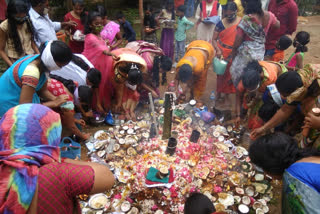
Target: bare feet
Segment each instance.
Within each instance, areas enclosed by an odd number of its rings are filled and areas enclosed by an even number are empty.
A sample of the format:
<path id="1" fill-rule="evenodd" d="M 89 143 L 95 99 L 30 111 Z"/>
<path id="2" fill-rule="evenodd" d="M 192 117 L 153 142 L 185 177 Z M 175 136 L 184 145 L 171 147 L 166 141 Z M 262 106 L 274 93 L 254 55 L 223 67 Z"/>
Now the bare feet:
<path id="1" fill-rule="evenodd" d="M 131 111 L 130 114 L 131 116 L 131 120 L 135 122 L 136 120 L 136 115 L 134 111 Z"/>
<path id="2" fill-rule="evenodd" d="M 132 119 L 129 111 L 126 110 L 125 115 L 126 120 L 131 120 Z"/>

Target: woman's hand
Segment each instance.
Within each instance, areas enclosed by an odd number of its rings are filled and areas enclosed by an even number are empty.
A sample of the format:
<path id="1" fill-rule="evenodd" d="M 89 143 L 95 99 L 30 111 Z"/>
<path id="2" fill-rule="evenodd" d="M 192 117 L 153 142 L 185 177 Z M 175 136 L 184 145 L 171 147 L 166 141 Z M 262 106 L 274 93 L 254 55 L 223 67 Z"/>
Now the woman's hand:
<path id="1" fill-rule="evenodd" d="M 120 59 L 121 58 L 117 56 L 113 54 L 112 53 L 112 57 L 114 61 L 119 61 Z"/>
<path id="2" fill-rule="evenodd" d="M 153 98 L 159 98 L 159 96 L 157 92 L 153 90 L 151 92 Z"/>
<path id="3" fill-rule="evenodd" d="M 222 52 L 220 48 L 219 47 L 216 51 L 216 57 L 220 59 L 222 55 Z"/>
<path id="4" fill-rule="evenodd" d="M 56 97 L 55 101 L 54 99 L 56 106 L 56 107 L 60 106 L 64 103 L 67 102 L 68 98 L 68 95 L 61 95 L 57 97 Z"/>
<path id="5" fill-rule="evenodd" d="M 241 120 L 240 116 L 237 116 L 234 122 L 235 122 L 235 126 L 238 127 L 240 126 Z"/>
<path id="6" fill-rule="evenodd" d="M 305 118 L 304 123 L 305 123 L 304 128 L 309 128 L 320 129 L 320 118 L 319 116 L 315 116 L 311 111 Z"/>
<path id="7" fill-rule="evenodd" d="M 91 111 L 87 112 L 85 112 L 83 116 L 87 118 L 93 117 L 93 112 Z"/>
<path id="8" fill-rule="evenodd" d="M 82 119 L 77 119 L 79 120 L 74 121 L 82 127 L 85 127 L 86 126 L 86 122 Z"/>
<path id="9" fill-rule="evenodd" d="M 92 134 L 87 133 L 83 133 L 82 135 L 82 139 L 85 141 L 89 139 L 91 135 Z"/>
<path id="10" fill-rule="evenodd" d="M 253 141 L 254 140 L 258 138 L 264 134 L 265 130 L 264 126 L 261 127 L 256 129 L 251 132 L 250 137 Z"/>

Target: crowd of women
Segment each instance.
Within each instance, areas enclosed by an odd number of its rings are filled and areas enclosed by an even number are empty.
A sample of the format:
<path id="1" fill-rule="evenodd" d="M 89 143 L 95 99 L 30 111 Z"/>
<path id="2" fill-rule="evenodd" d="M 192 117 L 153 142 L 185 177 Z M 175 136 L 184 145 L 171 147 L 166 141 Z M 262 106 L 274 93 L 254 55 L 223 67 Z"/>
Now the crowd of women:
<path id="1" fill-rule="evenodd" d="M 320 184 L 317 170 L 320 165 L 318 142 L 320 123 L 317 107 L 320 90 L 320 65 L 304 63 L 304 55 L 311 36 L 305 31 L 298 32 L 292 42 L 290 35 L 296 30 L 296 26 L 280 34 L 285 25 L 283 11 L 272 12 L 274 5 L 282 7 L 290 1 L 270 1 L 269 9 L 258 0 L 222 1 L 203 0 L 196 10 L 197 40 L 190 42 L 185 51 L 186 31 L 194 26 L 184 15 L 190 13 L 184 5 L 176 5 L 169 0 L 157 17 L 151 7 L 145 9 L 143 40 L 135 41 L 135 35 L 130 24 L 120 11 L 117 15 L 117 21 L 110 20 L 103 6 L 98 5 L 95 10 L 87 12 L 83 0 L 73 0 L 73 10 L 66 14 L 62 23 L 52 22 L 48 15 L 48 0 L 15 0 L 9 0 L 7 6 L 7 17 L 0 25 L 0 56 L 9 67 L 0 79 L 0 90 L 3 94 L 0 98 L 0 174 L 3 180 L 0 184 L 0 213 L 71 213 L 77 209 L 75 196 L 81 193 L 89 194 L 102 191 L 113 186 L 114 177 L 106 166 L 60 158 L 59 144 L 61 137 L 75 135 L 81 140 L 87 140 L 91 135 L 80 131 L 97 114 L 117 113 L 127 120 L 136 120 L 135 110 L 138 104 L 148 102 L 149 92 L 155 98 L 160 98 L 159 86 L 167 84 L 166 72 L 171 71 L 174 57 L 177 62 L 175 66 L 176 74 L 173 87 L 177 95 L 200 101 L 206 89 L 208 71 L 214 61 L 224 59 L 227 64 L 223 73 L 217 76 L 217 103 L 230 100 L 229 94 L 236 94 L 236 126 L 246 118 L 253 142 L 249 150 L 251 161 L 267 172 L 284 178 L 283 213 L 294 213 L 298 209 L 303 213 L 312 213 L 319 210 Z M 193 195 L 186 202 L 186 213 L 203 206 L 203 213 L 214 213 L 214 207 L 201 195 Z M 297 49 L 286 62 L 283 56 L 283 52 L 292 45 Z M 58 41 L 55 33 L 61 29 L 65 32 L 68 42 Z M 303 129 L 303 136 L 298 144 L 292 137 L 298 136 Z M 156 31 L 163 28 L 159 47 Z M 273 48 L 268 44 L 278 35 Z M 271 129 L 283 132 L 270 134 Z M 174 40 L 179 51 L 175 53 Z M 126 33 L 121 35 L 121 26 Z M 124 37 L 129 41 L 124 43 Z"/>

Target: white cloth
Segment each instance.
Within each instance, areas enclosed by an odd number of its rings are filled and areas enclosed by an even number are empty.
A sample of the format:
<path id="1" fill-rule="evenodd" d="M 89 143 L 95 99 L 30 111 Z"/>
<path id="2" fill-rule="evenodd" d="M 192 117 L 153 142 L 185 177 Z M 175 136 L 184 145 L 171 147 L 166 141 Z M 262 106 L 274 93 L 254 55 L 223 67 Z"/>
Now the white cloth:
<path id="1" fill-rule="evenodd" d="M 41 16 L 41 15 L 36 12 L 32 7 L 29 11 L 29 15 L 35 30 L 35 32 L 37 36 L 35 37 L 35 41 L 38 47 L 43 43 L 47 41 L 52 41 L 57 40 L 56 33 L 58 31 L 61 29 L 61 23 L 59 22 L 52 22 L 48 15 Z"/>
<path id="2" fill-rule="evenodd" d="M 271 95 L 273 99 L 280 108 L 283 104 L 280 93 L 278 91 L 275 84 L 270 84 L 272 85 L 268 85 L 267 88 L 268 88 Z"/>
<path id="3" fill-rule="evenodd" d="M 56 70 L 61 68 L 56 64 L 56 63 L 53 58 L 51 50 L 51 46 L 52 42 L 51 40 L 46 46 L 41 55 L 41 60 L 47 68 L 50 71 Z"/>
<path id="4" fill-rule="evenodd" d="M 197 27 L 197 40 L 203 40 L 209 42 L 213 41 L 212 40 L 213 34 L 215 29 L 215 25 L 213 24 L 206 24 L 202 22 L 201 21 Z M 210 3 L 208 3 L 206 4 L 206 8 L 208 16 L 210 15 L 213 8 L 214 2 Z M 195 17 L 196 19 L 200 19 L 201 15 L 200 3 L 197 9 Z M 219 5 L 218 12 L 218 16 L 222 17 L 222 9 L 221 5 Z"/>
<path id="5" fill-rule="evenodd" d="M 51 74 L 59 76 L 65 79 L 70 80 L 77 81 L 80 87 L 82 85 L 87 85 L 86 80 L 87 75 L 87 71 L 82 70 L 82 68 L 77 65 L 72 61 L 71 62 L 62 68 L 58 70 L 52 71 Z M 84 55 L 80 54 L 74 54 L 77 56 L 84 60 L 84 61 L 90 68 L 94 68 L 94 66 L 92 64 Z"/>

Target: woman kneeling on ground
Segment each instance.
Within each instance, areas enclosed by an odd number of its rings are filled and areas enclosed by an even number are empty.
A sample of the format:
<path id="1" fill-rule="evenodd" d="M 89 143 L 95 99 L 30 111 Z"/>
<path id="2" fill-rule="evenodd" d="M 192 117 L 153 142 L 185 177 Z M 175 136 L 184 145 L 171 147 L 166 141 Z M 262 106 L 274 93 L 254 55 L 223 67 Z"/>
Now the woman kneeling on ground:
<path id="1" fill-rule="evenodd" d="M 275 133 L 269 135 L 263 136 L 252 143 L 249 149 L 249 155 L 252 162 L 265 170 L 265 172 L 275 176 L 283 176 L 282 213 L 290 214 L 295 213 L 318 213 L 320 208 L 320 152 L 312 149 L 299 149 L 298 144 L 294 139 L 282 133 Z"/>
<path id="2" fill-rule="evenodd" d="M 251 133 L 251 137 L 254 139 L 260 136 L 265 132 L 273 128 L 283 122 L 287 120 L 290 116 L 296 109 L 297 105 L 301 105 L 302 112 L 305 116 L 309 113 L 314 106 L 317 98 L 320 94 L 320 88 L 319 84 L 320 78 L 320 64 L 307 64 L 304 68 L 297 71 L 292 71 L 284 73 L 278 77 L 276 82 L 276 86 L 281 96 L 286 98 L 286 102 L 277 112 L 270 120 L 261 127 L 256 129 Z M 304 147 L 307 146 L 311 146 L 313 142 L 300 146 Z"/>
<path id="3" fill-rule="evenodd" d="M 60 148 L 58 147 L 62 129 L 59 115 L 45 106 L 37 104 L 23 104 L 10 109 L 0 121 L 0 174 L 1 178 L 0 189 L 0 213 L 64 213 L 68 214 L 81 213 L 76 197 L 81 194 L 92 194 L 106 191 L 112 187 L 114 183 L 114 176 L 107 167 L 99 164 L 67 159 L 60 160 Z"/>

